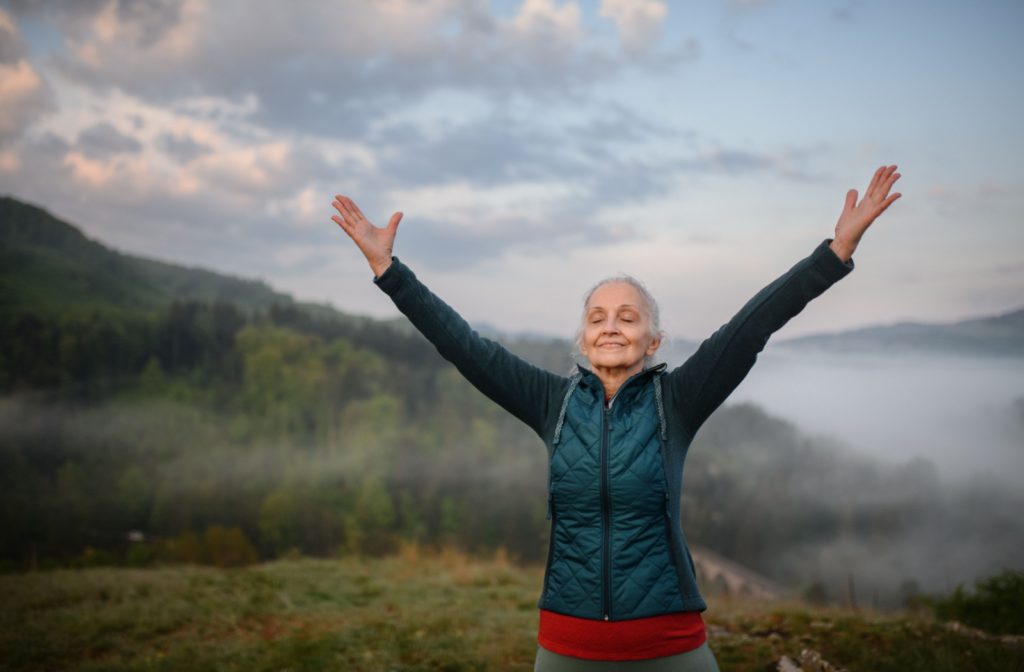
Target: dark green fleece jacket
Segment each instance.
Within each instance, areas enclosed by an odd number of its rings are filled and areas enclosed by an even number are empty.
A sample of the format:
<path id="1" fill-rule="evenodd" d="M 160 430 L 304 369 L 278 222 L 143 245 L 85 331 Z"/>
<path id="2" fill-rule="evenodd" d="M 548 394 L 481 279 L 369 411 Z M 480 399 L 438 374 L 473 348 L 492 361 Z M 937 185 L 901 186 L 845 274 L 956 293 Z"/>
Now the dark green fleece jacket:
<path id="1" fill-rule="evenodd" d="M 761 290 L 705 341 L 682 365 L 669 371 L 664 364 L 640 372 L 624 383 L 607 405 L 602 383 L 594 373 L 581 366 L 569 377 L 546 371 L 523 360 L 493 340 L 478 335 L 461 316 L 423 285 L 397 257 L 375 282 L 423 335 L 480 391 L 532 428 L 547 446 L 549 461 L 549 512 L 551 535 L 544 585 L 538 604 L 541 608 L 583 618 L 619 620 L 707 608 L 697 588 L 695 569 L 679 520 L 683 468 L 687 452 L 698 429 L 744 379 L 771 336 L 812 300 L 854 269 L 853 261 L 842 262 L 825 239 L 806 257 Z"/>

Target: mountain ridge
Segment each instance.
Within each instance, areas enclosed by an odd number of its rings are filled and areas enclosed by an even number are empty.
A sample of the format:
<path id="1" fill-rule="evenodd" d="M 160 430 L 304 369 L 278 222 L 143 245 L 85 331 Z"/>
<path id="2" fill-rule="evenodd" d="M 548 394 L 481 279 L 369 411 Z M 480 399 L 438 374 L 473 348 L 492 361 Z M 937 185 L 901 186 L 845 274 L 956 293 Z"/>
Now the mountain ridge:
<path id="1" fill-rule="evenodd" d="M 889 355 L 895 352 L 956 352 L 962 354 L 993 356 L 1024 356 L 1024 307 L 993 315 L 976 317 L 949 322 L 932 323 L 904 320 L 889 324 L 860 327 L 832 333 L 813 334 L 779 340 L 775 345 L 788 349 L 808 349 L 855 353 L 886 351 Z"/>
<path id="2" fill-rule="evenodd" d="M 74 313 L 96 311 L 154 311 L 175 300 L 227 301 L 248 309 L 265 308 L 272 304 L 295 304 L 292 296 L 276 291 L 263 281 L 239 278 L 196 267 L 190 267 L 117 251 L 87 236 L 75 226 L 56 217 L 43 208 L 6 196 L 0 198 L 0 259 L 4 267 L 0 287 L 4 290 L 0 308 L 5 313 L 31 311 Z"/>

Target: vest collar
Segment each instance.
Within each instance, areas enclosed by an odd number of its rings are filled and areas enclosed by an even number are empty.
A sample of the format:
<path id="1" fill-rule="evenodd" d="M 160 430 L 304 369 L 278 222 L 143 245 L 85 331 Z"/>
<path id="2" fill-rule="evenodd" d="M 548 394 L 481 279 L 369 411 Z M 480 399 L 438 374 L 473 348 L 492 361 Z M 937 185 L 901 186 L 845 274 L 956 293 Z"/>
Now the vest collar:
<path id="1" fill-rule="evenodd" d="M 586 387 L 600 391 L 600 400 L 604 406 L 604 385 L 596 373 L 580 364 L 577 364 L 577 372 L 580 377 L 580 385 Z M 621 385 L 613 397 L 612 402 L 624 390 L 631 385 L 639 381 L 648 379 L 652 375 L 663 373 L 667 367 L 667 364 L 663 362 L 634 374 Z"/>
<path id="2" fill-rule="evenodd" d="M 577 371 L 570 377 L 570 384 L 563 400 L 553 435 L 552 444 L 558 445 L 570 399 L 577 386 L 581 386 L 597 389 L 603 407 L 604 405 L 604 387 L 598 376 L 592 371 L 578 364 Z M 660 380 L 654 386 L 656 403 L 659 420 L 661 438 L 663 445 L 667 435 L 667 427 L 662 398 Z M 627 379 L 619 389 L 621 391 L 638 379 L 649 378 L 651 374 L 659 376 L 667 368 L 667 364 L 663 363 L 641 371 Z M 619 396 L 617 392 L 612 401 Z"/>
<path id="3" fill-rule="evenodd" d="M 663 372 L 667 367 L 667 363 L 662 362 L 650 368 L 646 368 L 627 379 L 620 387 L 621 389 L 636 379 L 650 374 Z M 603 384 L 597 374 L 590 369 L 585 367 L 581 364 L 577 363 L 577 369 L 583 380 L 591 383 L 595 382 L 603 387 Z"/>

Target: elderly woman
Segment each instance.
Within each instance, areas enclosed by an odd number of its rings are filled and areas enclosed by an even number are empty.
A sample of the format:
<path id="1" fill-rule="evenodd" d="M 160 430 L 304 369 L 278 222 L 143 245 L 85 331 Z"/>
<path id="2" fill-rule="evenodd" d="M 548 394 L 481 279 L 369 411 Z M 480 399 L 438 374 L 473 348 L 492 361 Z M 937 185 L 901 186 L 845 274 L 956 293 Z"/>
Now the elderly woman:
<path id="1" fill-rule="evenodd" d="M 833 238 L 826 238 L 807 256 L 759 292 L 677 369 L 649 365 L 661 342 L 658 307 L 642 284 L 627 276 L 600 281 L 586 296 L 576 346 L 589 363 L 564 376 L 538 368 L 474 331 L 453 309 L 430 291 L 392 252 L 401 213 L 395 213 L 386 228 L 373 226 L 349 197 L 336 196 L 334 220 L 365 254 L 378 285 L 415 326 L 478 389 L 533 429 L 546 444 L 549 459 L 548 506 L 551 534 L 541 596 L 536 671 L 591 670 L 718 670 L 707 642 L 701 614 L 707 607 L 697 588 L 695 569 L 679 519 L 683 463 L 697 430 L 742 381 L 771 336 L 810 302 L 853 269 L 852 255 L 868 226 L 901 195 L 888 193 L 899 176 L 895 165 L 879 167 L 859 204 L 857 190 L 850 189 Z"/>

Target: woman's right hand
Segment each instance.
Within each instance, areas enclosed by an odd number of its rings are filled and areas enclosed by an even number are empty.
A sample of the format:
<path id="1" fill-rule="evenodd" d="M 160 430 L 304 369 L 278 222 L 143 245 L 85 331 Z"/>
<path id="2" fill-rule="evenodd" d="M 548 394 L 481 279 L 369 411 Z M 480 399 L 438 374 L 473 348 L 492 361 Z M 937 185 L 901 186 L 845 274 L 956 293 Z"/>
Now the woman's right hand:
<path id="1" fill-rule="evenodd" d="M 401 211 L 393 214 L 387 226 L 383 228 L 375 226 L 368 221 L 354 201 L 345 196 L 337 195 L 331 205 L 338 211 L 340 216 L 331 216 L 333 220 L 346 232 L 364 255 L 376 277 L 380 277 L 392 262 L 392 252 L 398 226 L 403 215 Z"/>

